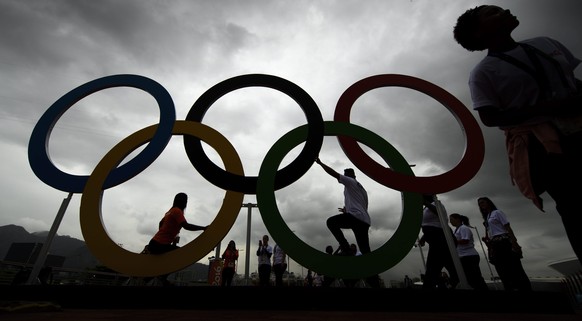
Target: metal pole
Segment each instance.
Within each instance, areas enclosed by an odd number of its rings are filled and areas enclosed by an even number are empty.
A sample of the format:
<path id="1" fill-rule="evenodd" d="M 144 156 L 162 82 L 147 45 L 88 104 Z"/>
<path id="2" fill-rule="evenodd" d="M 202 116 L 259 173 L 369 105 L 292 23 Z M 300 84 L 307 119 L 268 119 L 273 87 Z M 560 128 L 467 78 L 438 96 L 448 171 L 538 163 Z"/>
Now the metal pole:
<path id="1" fill-rule="evenodd" d="M 71 199 L 73 194 L 74 193 L 69 193 L 67 198 L 63 199 L 61 206 L 54 220 L 46 240 L 42 247 L 40 252 L 37 258 L 33 269 L 30 274 L 26 284 L 31 285 L 36 283 L 39 274 L 44 264 L 53 240 Z"/>
<path id="2" fill-rule="evenodd" d="M 480 242 L 481 247 L 484 254 L 485 259 L 487 263 L 488 267 L 490 271 L 491 279 L 495 288 L 496 289 L 497 289 L 496 282 L 493 271 L 486 252 L 481 238 L 478 231 L 477 227 L 469 226 L 471 228 L 475 229 L 477 236 Z"/>
<path id="3" fill-rule="evenodd" d="M 259 204 L 248 203 L 247 204 L 243 204 L 242 207 L 247 207 L 248 209 L 247 224 L 247 231 L 246 248 L 245 269 L 245 285 L 249 285 L 250 281 L 249 276 L 250 252 L 250 248 L 251 226 L 251 221 L 252 207 L 257 207 L 258 205 Z"/>
<path id="4" fill-rule="evenodd" d="M 463 289 L 469 289 L 469 286 L 457 252 L 452 233 L 449 233 L 450 229 L 448 222 L 448 217 L 446 211 L 438 199 L 436 195 L 434 195 L 434 200 L 437 211 L 441 224 L 454 265 L 459 279 L 459 283 L 456 288 Z"/>
<path id="5" fill-rule="evenodd" d="M 221 257 L 221 242 L 219 242 L 216 247 L 215 250 L 215 259 L 220 259 Z"/>

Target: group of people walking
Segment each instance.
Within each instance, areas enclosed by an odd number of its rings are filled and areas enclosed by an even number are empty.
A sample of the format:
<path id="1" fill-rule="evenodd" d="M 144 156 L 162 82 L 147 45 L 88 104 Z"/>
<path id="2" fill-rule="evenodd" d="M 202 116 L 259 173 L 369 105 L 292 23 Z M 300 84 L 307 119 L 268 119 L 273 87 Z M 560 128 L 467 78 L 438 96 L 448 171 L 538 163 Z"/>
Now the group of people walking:
<path id="1" fill-rule="evenodd" d="M 422 229 L 423 234 L 419 241 L 419 245 L 423 246 L 428 242 L 429 248 L 426 264 L 426 271 L 423 282 L 423 289 L 435 289 L 456 288 L 460 281 L 457 269 L 454 263 L 454 256 L 458 257 L 468 285 L 475 290 L 485 290 L 489 289 L 482 275 L 480 267 L 480 256 L 474 245 L 474 238 L 472 230 L 477 228 L 470 225 L 470 221 L 467 216 L 456 213 L 448 215 L 448 222 L 453 226 L 454 230 L 447 226 L 443 228 L 442 217 L 447 216 L 445 207 L 432 195 L 424 195 L 424 205 Z M 488 248 L 488 262 L 494 265 L 505 290 L 513 290 L 528 291 L 532 289 L 530 280 L 523 268 L 521 261 L 523 255 L 519 244 L 506 215 L 487 197 L 480 197 L 477 201 L 479 210 L 482 216 L 486 234 L 482 239 Z M 446 285 L 441 276 L 444 268 L 450 276 Z M 453 253 L 447 241 L 447 233 L 451 236 L 455 249 Z"/>

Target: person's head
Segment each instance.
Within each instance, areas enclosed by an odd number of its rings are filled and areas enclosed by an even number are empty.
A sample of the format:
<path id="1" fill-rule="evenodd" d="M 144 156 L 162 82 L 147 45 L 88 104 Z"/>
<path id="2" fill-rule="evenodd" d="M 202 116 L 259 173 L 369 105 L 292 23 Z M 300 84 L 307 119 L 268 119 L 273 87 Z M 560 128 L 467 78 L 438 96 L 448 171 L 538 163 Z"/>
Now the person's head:
<path id="1" fill-rule="evenodd" d="M 187 207 L 188 195 L 182 192 L 177 194 L 176 193 L 173 203 L 173 207 L 177 207 L 183 210 Z"/>
<path id="2" fill-rule="evenodd" d="M 469 226 L 470 228 L 470 222 L 468 217 L 464 215 L 461 215 L 460 218 L 462 224 L 466 226 Z"/>
<path id="3" fill-rule="evenodd" d="M 464 48 L 470 51 L 481 51 L 489 48 L 491 42 L 500 37 L 509 37 L 511 33 L 519 24 L 518 19 L 509 12 L 511 11 L 492 5 L 481 5 L 468 10 L 458 17 L 457 22 L 453 30 L 454 39 Z"/>
<path id="4" fill-rule="evenodd" d="M 487 197 L 481 197 L 477 200 L 480 211 L 482 214 L 484 220 L 488 220 L 487 219 L 488 214 L 497 209 L 496 205 Z"/>
<path id="5" fill-rule="evenodd" d="M 424 194 L 423 197 L 423 204 L 430 204 L 434 202 L 434 194 Z"/>
<path id="6" fill-rule="evenodd" d="M 458 227 L 462 225 L 461 215 L 457 213 L 454 213 L 449 215 L 449 221 L 453 226 Z"/>
<path id="7" fill-rule="evenodd" d="M 347 176 L 352 178 L 356 178 L 356 176 L 353 168 L 348 168 L 344 169 L 344 176 Z"/>
<path id="8" fill-rule="evenodd" d="M 329 246 L 326 246 L 325 252 L 328 254 L 333 254 L 333 247 L 331 245 L 327 245 Z"/>
<path id="9" fill-rule="evenodd" d="M 264 235 L 262 239 L 264 245 L 266 245 L 268 243 L 269 239 L 268 235 Z"/>
<path id="10" fill-rule="evenodd" d="M 236 245 L 234 241 L 232 240 L 230 240 L 228 244 L 228 248 L 235 249 L 236 247 Z"/>

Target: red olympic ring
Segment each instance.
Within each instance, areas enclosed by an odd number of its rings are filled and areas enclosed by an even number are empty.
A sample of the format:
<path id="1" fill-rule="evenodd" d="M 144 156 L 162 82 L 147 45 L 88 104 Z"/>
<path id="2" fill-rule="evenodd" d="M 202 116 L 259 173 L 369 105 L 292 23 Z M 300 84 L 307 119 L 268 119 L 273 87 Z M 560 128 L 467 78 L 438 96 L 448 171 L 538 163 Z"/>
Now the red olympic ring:
<path id="1" fill-rule="evenodd" d="M 443 89 L 427 81 L 410 76 L 394 74 L 382 74 L 368 77 L 356 82 L 343 93 L 338 101 L 334 116 L 334 121 L 341 122 L 350 122 L 350 112 L 353 105 L 358 98 L 366 92 L 376 88 L 393 86 L 406 87 L 425 93 L 445 106 L 456 118 L 465 134 L 466 140 L 465 152 L 460 162 L 452 169 L 445 173 L 431 177 L 413 176 L 397 172 L 383 166 L 368 156 L 358 144 L 354 138 L 346 136 L 338 136 L 338 140 L 344 152 L 357 168 L 377 182 L 383 185 L 400 191 L 430 194 L 441 194 L 452 190 L 461 186 L 473 178 L 480 168 L 484 159 L 485 147 L 481 130 L 476 120 L 462 102 Z"/>

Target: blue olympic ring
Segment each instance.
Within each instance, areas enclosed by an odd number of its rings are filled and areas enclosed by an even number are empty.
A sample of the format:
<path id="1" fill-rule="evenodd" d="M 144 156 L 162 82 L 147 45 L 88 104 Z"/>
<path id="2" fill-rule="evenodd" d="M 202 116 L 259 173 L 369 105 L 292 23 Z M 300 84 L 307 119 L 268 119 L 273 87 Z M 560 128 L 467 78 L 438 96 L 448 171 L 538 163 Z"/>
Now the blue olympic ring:
<path id="1" fill-rule="evenodd" d="M 173 101 L 170 95 L 163 86 L 151 79 L 137 75 L 114 75 L 93 80 L 70 91 L 55 102 L 43 115 L 33 130 L 29 143 L 28 156 L 31 167 L 36 176 L 48 185 L 65 192 L 82 193 L 89 176 L 80 176 L 68 174 L 55 167 L 48 154 L 48 143 L 53 127 L 59 119 L 70 107 L 83 98 L 91 94 L 107 88 L 127 86 L 136 88 L 146 91 L 156 99 L 160 109 L 160 122 L 155 134 L 150 143 L 135 157 L 126 163 L 112 171 L 104 184 L 105 189 L 118 185 L 130 179 L 148 167 L 163 151 L 171 138 L 173 125 L 176 119 L 176 115 Z"/>

